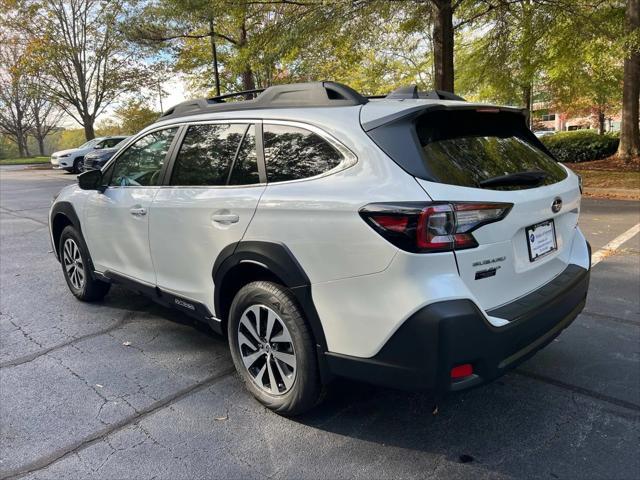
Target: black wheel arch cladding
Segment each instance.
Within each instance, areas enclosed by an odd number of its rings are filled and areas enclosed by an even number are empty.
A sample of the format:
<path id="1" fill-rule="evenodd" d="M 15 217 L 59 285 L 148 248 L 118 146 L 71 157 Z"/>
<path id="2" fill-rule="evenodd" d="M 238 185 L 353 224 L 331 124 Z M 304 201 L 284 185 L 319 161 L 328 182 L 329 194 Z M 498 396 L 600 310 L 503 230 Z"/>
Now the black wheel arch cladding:
<path id="1" fill-rule="evenodd" d="M 50 212 L 49 223 L 53 238 L 53 249 L 57 259 L 59 260 L 59 240 L 63 229 L 68 225 L 72 225 L 82 237 L 81 223 L 73 206 L 70 202 L 62 201 L 54 204 Z"/>
<path id="2" fill-rule="evenodd" d="M 214 263 L 212 274 L 215 287 L 214 300 L 216 315 L 223 311 L 222 287 L 228 274 L 235 268 L 244 263 L 252 263 L 261 266 L 280 280 L 285 286 L 291 290 L 310 325 L 320 355 L 327 351 L 326 340 L 323 329 L 312 299 L 310 281 L 304 270 L 288 247 L 282 243 L 258 241 L 241 241 L 226 246 L 220 253 Z"/>

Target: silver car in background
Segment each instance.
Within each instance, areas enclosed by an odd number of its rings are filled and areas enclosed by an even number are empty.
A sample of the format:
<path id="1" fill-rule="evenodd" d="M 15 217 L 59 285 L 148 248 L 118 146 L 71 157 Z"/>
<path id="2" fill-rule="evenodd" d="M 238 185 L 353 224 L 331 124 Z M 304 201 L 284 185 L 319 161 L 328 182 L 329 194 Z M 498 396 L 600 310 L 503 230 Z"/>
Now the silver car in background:
<path id="1" fill-rule="evenodd" d="M 90 170 L 101 169 L 108 161 L 125 143 L 129 137 L 124 137 L 121 141 L 111 148 L 95 149 L 87 154 L 85 155 L 81 170 L 86 171 Z"/>
<path id="2" fill-rule="evenodd" d="M 112 148 L 126 138 L 126 136 L 109 136 L 96 138 L 85 143 L 79 147 L 55 152 L 51 156 L 51 163 L 54 169 L 63 169 L 69 172 L 76 173 L 80 173 L 85 157 L 88 153 L 108 148 Z"/>

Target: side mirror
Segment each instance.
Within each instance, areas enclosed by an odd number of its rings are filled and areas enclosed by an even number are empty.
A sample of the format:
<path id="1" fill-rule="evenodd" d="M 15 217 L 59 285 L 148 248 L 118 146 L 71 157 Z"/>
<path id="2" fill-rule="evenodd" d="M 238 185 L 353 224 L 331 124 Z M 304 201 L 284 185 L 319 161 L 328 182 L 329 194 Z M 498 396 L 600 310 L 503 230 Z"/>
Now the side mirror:
<path id="1" fill-rule="evenodd" d="M 89 170 L 82 173 L 77 177 L 79 187 L 84 190 L 102 190 L 102 180 L 103 178 L 101 170 Z"/>
<path id="2" fill-rule="evenodd" d="M 98 144 L 94 146 L 94 149 L 98 150 L 99 149 L 103 149 L 104 147 L 104 145 L 100 144 Z"/>

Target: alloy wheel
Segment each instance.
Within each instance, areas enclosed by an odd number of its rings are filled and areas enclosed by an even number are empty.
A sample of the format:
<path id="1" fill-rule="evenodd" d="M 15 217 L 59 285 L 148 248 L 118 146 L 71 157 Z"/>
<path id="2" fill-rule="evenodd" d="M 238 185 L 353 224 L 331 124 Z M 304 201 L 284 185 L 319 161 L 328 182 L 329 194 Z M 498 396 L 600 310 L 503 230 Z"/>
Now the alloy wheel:
<path id="1" fill-rule="evenodd" d="M 65 270 L 68 278 L 74 288 L 80 291 L 83 287 L 85 282 L 84 266 L 78 245 L 72 238 L 68 238 L 64 241 L 63 248 L 63 261 Z"/>
<path id="2" fill-rule="evenodd" d="M 288 392 L 293 386 L 296 376 L 296 357 L 291 336 L 285 324 L 277 313 L 265 305 L 253 305 L 245 310 L 238 324 L 238 346 L 243 363 L 255 384 L 264 391 L 272 395 L 282 395 Z"/>

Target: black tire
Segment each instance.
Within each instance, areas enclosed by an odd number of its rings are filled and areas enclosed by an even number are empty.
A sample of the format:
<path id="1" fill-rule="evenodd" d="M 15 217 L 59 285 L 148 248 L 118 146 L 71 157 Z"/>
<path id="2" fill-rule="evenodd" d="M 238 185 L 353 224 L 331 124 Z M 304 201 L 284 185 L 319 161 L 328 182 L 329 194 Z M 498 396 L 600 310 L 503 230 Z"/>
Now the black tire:
<path id="1" fill-rule="evenodd" d="M 70 290 L 76 298 L 82 301 L 90 302 L 103 299 L 110 289 L 110 283 L 105 282 L 94 278 L 93 271 L 92 262 L 85 243 L 82 237 L 73 226 L 68 226 L 63 229 L 60 238 L 58 248 L 59 255 L 64 277 Z M 74 247 L 77 248 L 77 256 Z"/>
<path id="2" fill-rule="evenodd" d="M 71 172 L 76 174 L 81 173 L 81 165 L 82 165 L 84 161 L 84 157 L 79 157 L 74 160 L 73 168 L 72 168 Z"/>
<path id="3" fill-rule="evenodd" d="M 282 415 L 291 416 L 301 414 L 318 404 L 323 395 L 323 388 L 320 377 L 312 333 L 302 313 L 290 291 L 279 284 L 265 281 L 258 281 L 247 284 L 236 294 L 230 309 L 227 333 L 233 361 L 238 372 L 247 389 L 266 407 Z M 281 394 L 273 394 L 258 385 L 258 381 L 244 364 L 240 345 L 238 341 L 241 318 L 250 307 L 271 309 L 279 317 L 278 321 L 285 325 L 291 340 L 291 345 L 295 354 L 295 376 L 289 390 Z M 269 376 L 265 373 L 262 377 L 268 380 Z M 266 356 L 265 366 L 271 357 Z M 284 383 L 275 382 L 280 386 L 284 388 Z M 276 364 L 272 363 L 276 372 Z M 283 379 L 277 372 L 278 378 Z M 278 362 L 275 358 L 271 362 Z"/>

